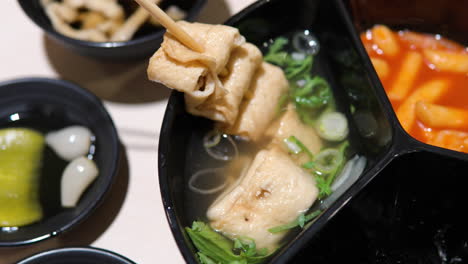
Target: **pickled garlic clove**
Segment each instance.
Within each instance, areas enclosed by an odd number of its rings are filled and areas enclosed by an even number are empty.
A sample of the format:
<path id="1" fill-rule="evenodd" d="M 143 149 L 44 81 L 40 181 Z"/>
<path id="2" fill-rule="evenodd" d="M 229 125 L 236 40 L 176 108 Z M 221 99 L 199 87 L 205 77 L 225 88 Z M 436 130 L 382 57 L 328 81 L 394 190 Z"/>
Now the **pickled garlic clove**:
<path id="1" fill-rule="evenodd" d="M 95 163 L 91 160 L 84 157 L 79 157 L 70 162 L 65 169 L 62 175 L 61 184 L 61 203 L 63 207 L 75 207 L 83 193 L 88 187 L 96 178 L 99 172 L 97 167 Z"/>
<path id="2" fill-rule="evenodd" d="M 46 141 L 48 145 L 52 148 L 59 157 L 65 160 L 70 161 L 77 158 L 88 154 L 90 149 L 91 141 L 93 136 L 91 132 L 88 128 L 80 126 L 70 126 L 60 130 L 48 133 L 46 136 Z"/>

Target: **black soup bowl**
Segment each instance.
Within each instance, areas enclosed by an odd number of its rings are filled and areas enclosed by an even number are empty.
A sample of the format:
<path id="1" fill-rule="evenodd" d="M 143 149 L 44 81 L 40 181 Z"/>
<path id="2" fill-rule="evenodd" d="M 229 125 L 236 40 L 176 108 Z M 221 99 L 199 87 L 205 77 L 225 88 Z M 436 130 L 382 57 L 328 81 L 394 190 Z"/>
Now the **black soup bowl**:
<path id="1" fill-rule="evenodd" d="M 22 127 L 33 129 L 44 134 L 51 131 L 55 131 L 73 125 L 85 126 L 91 131 L 95 138 L 90 150 L 99 172 L 97 178 L 92 182 L 81 196 L 76 206 L 71 208 L 62 208 L 61 203 L 61 173 L 68 163 L 58 158 L 51 148 L 46 147 L 43 153 L 43 161 L 39 176 L 39 200 L 42 207 L 43 217 L 37 222 L 25 226 L 4 228 L 0 228 L 0 246 L 16 246 L 25 245 L 41 241 L 58 235 L 74 227 L 85 219 L 100 205 L 117 175 L 121 148 L 116 129 L 110 116 L 99 98 L 82 88 L 72 83 L 61 80 L 41 78 L 24 78 L 0 83 L 0 128 Z"/>
<path id="2" fill-rule="evenodd" d="M 135 34 L 131 40 L 119 42 L 94 42 L 75 39 L 64 35 L 55 30 L 39 1 L 41 0 L 18 0 L 21 7 L 28 17 L 50 37 L 58 43 L 72 50 L 81 54 L 86 55 L 100 59 L 104 59 L 116 61 L 121 60 L 139 59 L 147 57 L 154 53 L 161 43 L 163 35 L 166 30 L 161 27 L 157 27 L 146 25 L 142 26 Z M 185 11 L 187 15 L 185 20 L 189 21 L 193 21 L 200 12 L 205 4 L 207 0 L 165 0 L 161 2 L 161 7 L 165 8 L 171 5 L 174 5 Z M 126 5 L 134 0 L 119 0 L 119 3 Z"/>
<path id="3" fill-rule="evenodd" d="M 350 143 L 357 154 L 367 157 L 367 165 L 360 178 L 346 190 L 341 190 L 340 195 L 332 195 L 326 199 L 326 206 L 320 216 L 309 226 L 298 233 L 275 253 L 267 263 L 285 263 L 296 255 L 327 223 L 385 167 L 397 156 L 414 150 L 418 144 L 403 134 L 372 66 L 367 58 L 345 7 L 341 1 L 321 1 L 299 0 L 294 2 L 279 0 L 263 0 L 255 3 L 227 21 L 226 24 L 237 27 L 247 40 L 260 48 L 277 37 L 299 30 L 310 30 L 320 41 L 321 50 L 315 58 L 312 72 L 317 73 L 329 81 L 337 103 L 337 108 L 348 117 L 350 128 Z M 189 190 L 187 182 L 190 176 L 199 166 L 199 161 L 205 157 L 196 145 L 207 131 L 211 129 L 212 123 L 205 119 L 189 115 L 185 110 L 183 95 L 173 91 L 168 104 L 161 132 L 159 150 L 159 176 L 161 193 L 170 227 L 183 256 L 188 263 L 197 263 L 196 251 L 184 229 L 195 220 L 191 214 L 193 210 L 187 201 Z M 198 211 L 206 212 L 209 203 L 200 201 Z"/>
<path id="4" fill-rule="evenodd" d="M 111 251 L 103 249 L 92 247 L 67 247 L 63 248 L 54 249 L 39 253 L 21 260 L 16 264 L 102 264 L 106 263 L 113 264 L 136 264 L 125 257 Z"/>

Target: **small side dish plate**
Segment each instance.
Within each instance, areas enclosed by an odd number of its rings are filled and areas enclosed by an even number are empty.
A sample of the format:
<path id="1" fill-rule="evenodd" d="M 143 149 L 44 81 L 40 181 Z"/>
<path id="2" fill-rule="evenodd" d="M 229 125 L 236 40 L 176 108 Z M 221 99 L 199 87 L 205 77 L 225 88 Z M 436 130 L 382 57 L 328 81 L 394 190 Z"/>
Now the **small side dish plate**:
<path id="1" fill-rule="evenodd" d="M 76 207 L 70 208 L 63 208 L 60 204 L 60 180 L 61 172 L 54 175 L 47 173 L 41 173 L 39 181 L 39 198 L 43 208 L 43 216 L 41 220 L 32 224 L 20 227 L 0 228 L 0 246 L 18 246 L 37 242 L 60 234 L 72 228 L 89 216 L 101 203 L 117 175 L 121 149 L 116 129 L 110 116 L 100 99 L 88 91 L 72 83 L 60 80 L 41 78 L 24 78 L 0 83 L 0 128 L 19 127 L 29 127 L 38 131 L 55 130 L 72 125 L 80 125 L 88 128 L 95 137 L 93 159 L 99 171 L 97 178 L 82 195 Z M 42 167 L 55 165 L 46 164 Z"/>

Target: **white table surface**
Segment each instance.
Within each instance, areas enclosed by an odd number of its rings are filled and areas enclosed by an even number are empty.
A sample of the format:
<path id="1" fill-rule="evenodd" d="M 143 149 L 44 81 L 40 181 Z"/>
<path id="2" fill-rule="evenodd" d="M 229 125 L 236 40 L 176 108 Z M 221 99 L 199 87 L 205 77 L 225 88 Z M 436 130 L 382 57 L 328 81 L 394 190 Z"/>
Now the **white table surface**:
<path id="1" fill-rule="evenodd" d="M 79 226 L 69 232 L 54 238 L 29 246 L 10 248 L 0 248 L 0 264 L 11 264 L 24 257 L 46 249 L 68 246 L 93 246 L 110 250 L 123 255 L 140 264 L 161 263 L 184 263 L 173 238 L 166 220 L 159 191 L 157 164 L 157 150 L 159 133 L 165 108 L 170 91 L 166 88 L 152 84 L 146 78 L 147 60 L 129 63 L 103 63 L 91 58 L 80 56 L 62 47 L 46 37 L 44 33 L 25 15 L 16 0 L 3 0 L 0 10 L 1 21 L 0 26 L 0 82 L 23 77 L 41 77 L 58 78 L 72 81 L 98 95 L 104 102 L 114 121 L 125 149 L 125 153 L 117 180 L 105 202 L 92 216 Z M 255 0 L 209 0 L 199 17 L 198 21 L 209 23 L 220 23 Z"/>

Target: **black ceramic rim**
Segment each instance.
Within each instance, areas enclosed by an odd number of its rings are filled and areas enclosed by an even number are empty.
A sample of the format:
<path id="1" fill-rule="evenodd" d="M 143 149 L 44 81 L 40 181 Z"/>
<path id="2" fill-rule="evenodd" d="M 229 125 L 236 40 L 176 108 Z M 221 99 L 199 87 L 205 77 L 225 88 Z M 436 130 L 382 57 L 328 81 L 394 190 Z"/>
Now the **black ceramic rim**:
<path id="1" fill-rule="evenodd" d="M 101 204 L 115 180 L 118 169 L 121 151 L 120 143 L 116 129 L 112 119 L 101 101 L 98 97 L 77 85 L 68 81 L 56 79 L 33 77 L 28 78 L 24 78 L 1 82 L 0 83 L 0 87 L 16 84 L 36 83 L 53 84 L 70 90 L 89 101 L 91 103 L 97 106 L 101 109 L 102 118 L 107 122 L 112 133 L 108 135 L 109 141 L 116 149 L 115 153 L 108 154 L 113 156 L 110 159 L 114 161 L 111 170 L 110 180 L 106 182 L 106 184 L 101 187 L 101 192 L 96 200 L 71 221 L 61 226 L 62 227 L 47 234 L 42 236 L 20 241 L 12 241 L 6 242 L 0 241 L 0 247 L 19 246 L 35 243 L 58 235 L 72 228 L 83 221 L 85 219 Z"/>
<path id="2" fill-rule="evenodd" d="M 353 34 L 352 43 L 365 63 L 365 67 L 369 69 L 371 82 L 378 88 L 374 90 L 384 110 L 385 116 L 392 126 L 393 140 L 389 148 L 379 161 L 374 164 L 372 168 L 367 171 L 318 218 L 311 227 L 301 233 L 291 242 L 288 248 L 283 247 L 271 261 L 275 263 L 285 263 L 301 250 L 313 236 L 324 227 L 327 222 L 332 218 L 378 175 L 389 163 L 397 157 L 408 153 L 424 151 L 454 158 L 468 161 L 468 155 L 458 152 L 426 144 L 415 139 L 408 134 L 401 126 L 397 118 L 383 87 L 359 38 L 359 34 L 354 27 L 349 13 L 341 0 L 334 0 L 334 4 L 343 17 L 346 21 L 347 29 Z M 174 209 L 174 204 L 169 190 L 168 175 L 164 166 L 166 154 L 170 152 L 169 142 L 162 139 L 173 132 L 172 129 L 176 114 L 171 107 L 180 95 L 177 91 L 173 91 L 169 100 L 164 118 L 160 136 L 159 155 L 159 180 L 162 199 L 167 219 L 176 242 L 185 260 L 189 263 L 198 263 L 193 253 L 185 243 L 185 238 L 181 227 L 180 222 Z M 226 25 L 232 25 L 237 23 L 246 17 L 253 11 L 273 1 L 271 0 L 259 0 L 244 9 L 225 22 Z"/>
<path id="3" fill-rule="evenodd" d="M 67 247 L 65 248 L 53 249 L 36 254 L 19 261 L 17 264 L 21 264 L 40 263 L 44 263 L 52 258 L 59 260 L 62 258 L 67 258 L 70 254 L 74 255 L 79 254 L 85 255 L 90 258 L 101 256 L 106 258 L 113 263 L 118 264 L 135 264 L 134 262 L 123 256 L 114 252 L 107 250 L 99 248 L 91 247 Z M 62 259 L 63 262 L 66 259 Z"/>
<path id="4" fill-rule="evenodd" d="M 154 33 L 150 34 L 134 39 L 128 41 L 118 42 L 96 42 L 80 40 L 69 37 L 59 33 L 51 27 L 46 27 L 35 19 L 30 10 L 23 5 L 24 0 L 18 0 L 20 5 L 23 10 L 34 23 L 42 29 L 56 38 L 65 40 L 68 42 L 77 44 L 81 46 L 85 46 L 99 48 L 115 48 L 127 46 L 132 46 L 147 42 L 154 41 L 162 37 L 165 33 L 165 29 L 162 29 Z M 207 0 L 196 0 L 196 2 L 192 8 L 188 11 L 186 21 L 193 21 L 199 13 L 203 7 Z M 31 0 L 25 0 L 28 1 L 33 1 Z"/>

